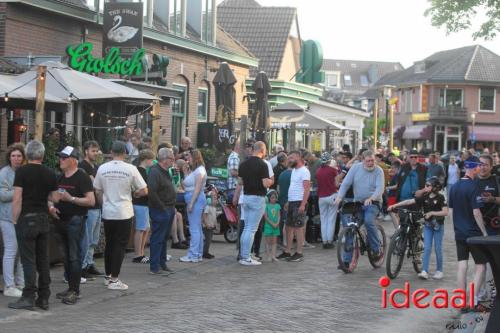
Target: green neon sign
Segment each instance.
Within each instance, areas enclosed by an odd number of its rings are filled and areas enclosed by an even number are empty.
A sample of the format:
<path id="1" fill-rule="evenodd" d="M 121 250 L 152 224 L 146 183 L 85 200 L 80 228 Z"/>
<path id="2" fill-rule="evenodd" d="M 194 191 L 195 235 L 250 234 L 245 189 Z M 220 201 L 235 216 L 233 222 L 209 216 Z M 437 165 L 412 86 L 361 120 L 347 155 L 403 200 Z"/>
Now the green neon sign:
<path id="1" fill-rule="evenodd" d="M 66 51 L 70 58 L 69 61 L 69 66 L 74 69 L 82 72 L 91 73 L 101 73 L 125 75 L 140 75 L 143 71 L 142 59 L 145 54 L 145 49 L 143 48 L 137 50 L 128 60 L 121 57 L 119 48 L 114 47 L 110 49 L 109 53 L 103 58 L 94 58 L 92 55 L 93 45 L 90 43 L 83 43 L 75 46 L 68 46 Z"/>

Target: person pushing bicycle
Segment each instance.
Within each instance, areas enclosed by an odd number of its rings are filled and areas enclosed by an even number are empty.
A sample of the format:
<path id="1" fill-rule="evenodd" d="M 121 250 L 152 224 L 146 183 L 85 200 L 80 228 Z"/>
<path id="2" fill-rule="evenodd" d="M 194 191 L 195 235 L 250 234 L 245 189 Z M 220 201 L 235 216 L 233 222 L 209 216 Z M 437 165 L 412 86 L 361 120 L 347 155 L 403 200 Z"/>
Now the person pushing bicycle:
<path id="1" fill-rule="evenodd" d="M 383 254 L 380 245 L 381 241 L 377 235 L 377 230 L 375 222 L 376 218 L 379 213 L 385 186 L 385 181 L 383 169 L 375 164 L 375 157 L 372 151 L 366 150 L 363 154 L 363 160 L 353 165 L 350 169 L 342 183 L 335 201 L 336 206 L 341 203 L 350 187 L 353 186 L 354 197 L 354 201 L 364 202 L 363 219 L 368 235 L 368 241 L 375 258 L 380 258 Z M 345 220 L 343 220 L 343 227 L 347 226 Z"/>

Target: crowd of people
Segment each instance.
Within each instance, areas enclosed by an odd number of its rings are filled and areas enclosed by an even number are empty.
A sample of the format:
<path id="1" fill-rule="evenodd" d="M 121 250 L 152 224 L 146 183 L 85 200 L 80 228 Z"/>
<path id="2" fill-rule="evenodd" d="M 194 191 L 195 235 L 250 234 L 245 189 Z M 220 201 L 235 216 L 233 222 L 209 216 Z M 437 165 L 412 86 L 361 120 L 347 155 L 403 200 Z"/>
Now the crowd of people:
<path id="1" fill-rule="evenodd" d="M 149 265 L 149 272 L 154 275 L 167 275 L 173 273 L 167 264 L 171 257 L 167 252 L 167 241 L 172 238 L 171 247 L 188 251 L 179 260 L 187 264 L 214 258 L 210 251 L 211 238 L 217 225 L 218 190 L 214 187 L 207 187 L 207 172 L 201 151 L 193 148 L 190 138 L 182 138 L 180 148 L 164 142 L 153 153 L 150 139 L 128 128 L 123 140 L 112 143 L 110 161 L 97 165 L 100 146 L 96 141 L 85 142 L 81 150 L 68 145 L 58 152 L 59 168 L 57 173 L 43 164 L 45 148 L 41 142 L 31 141 L 25 146 L 17 143 L 9 147 L 6 157 L 7 164 L 0 172 L 0 224 L 4 246 L 3 269 L 4 295 L 19 298 L 8 306 L 15 309 L 48 309 L 50 292 L 48 244 L 50 223 L 54 225 L 64 251 L 64 278 L 69 287 L 55 295 L 66 304 L 75 304 L 80 297 L 80 284 L 101 275 L 108 290 L 127 290 L 128 286 L 119 278 L 132 227 L 135 231 L 133 263 Z M 226 194 L 228 201 L 238 208 L 239 228 L 237 261 L 243 266 L 257 266 L 265 262 L 299 262 L 304 260 L 304 249 L 314 247 L 310 242 L 316 241 L 312 226 L 319 215 L 322 247 L 326 250 L 334 248 L 341 225 L 349 224 L 349 217 L 338 212 L 342 202 L 355 201 L 363 203 L 362 219 L 367 231 L 368 243 L 374 256 L 381 258 L 384 254 L 376 229 L 377 219 L 391 221 L 397 229 L 399 225 L 398 207 L 409 206 L 422 210 L 424 215 L 423 237 L 424 241 L 423 270 L 417 275 L 423 279 L 429 279 L 431 249 L 434 244 L 436 268 L 432 278 L 443 279 L 443 241 L 445 217 L 450 216 L 454 225 L 458 264 L 458 287 L 465 288 L 469 253 L 473 257 L 475 264 L 476 303 L 479 310 L 486 310 L 483 304 L 486 276 L 486 258 L 465 243 L 467 237 L 497 234 L 500 197 L 498 179 L 500 166 L 498 154 L 485 152 L 479 156 L 473 149 L 443 160 L 438 152 L 423 155 L 415 150 L 398 152 L 361 150 L 354 155 L 347 145 L 335 152 L 310 152 L 303 149 L 286 152 L 281 145 L 275 145 L 269 155 L 265 143 L 251 139 L 243 145 L 245 151 L 240 151 L 240 142 L 235 143 L 227 160 L 228 177 Z M 104 230 L 104 273 L 95 266 L 94 253 L 101 238 L 101 222 Z M 149 240 L 149 257 L 144 251 Z M 263 256 L 260 250 L 261 242 L 265 248 Z M 185 207 L 184 215 L 178 205 Z"/>

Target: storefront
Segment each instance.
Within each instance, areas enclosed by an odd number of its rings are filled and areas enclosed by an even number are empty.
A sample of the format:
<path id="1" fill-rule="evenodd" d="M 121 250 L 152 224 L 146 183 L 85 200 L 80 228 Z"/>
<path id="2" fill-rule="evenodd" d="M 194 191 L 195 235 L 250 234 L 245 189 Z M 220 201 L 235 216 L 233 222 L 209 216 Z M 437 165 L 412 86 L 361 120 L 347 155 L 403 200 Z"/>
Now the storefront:
<path id="1" fill-rule="evenodd" d="M 463 140 L 464 136 L 463 127 L 459 125 L 434 125 L 434 140 L 433 149 L 440 152 L 445 153 L 448 151 L 456 151 L 460 150 L 463 145 Z"/>
<path id="2" fill-rule="evenodd" d="M 421 150 L 426 149 L 432 149 L 432 125 L 422 124 L 414 125 L 406 126 L 402 136 L 403 140 L 403 148 L 408 150 L 413 149 Z"/>

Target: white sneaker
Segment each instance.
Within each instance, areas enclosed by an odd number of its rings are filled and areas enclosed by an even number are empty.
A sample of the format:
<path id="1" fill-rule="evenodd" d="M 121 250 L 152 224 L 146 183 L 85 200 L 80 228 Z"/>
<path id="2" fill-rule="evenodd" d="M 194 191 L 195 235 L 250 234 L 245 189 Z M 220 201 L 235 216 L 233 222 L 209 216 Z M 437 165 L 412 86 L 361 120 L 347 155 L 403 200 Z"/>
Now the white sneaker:
<path id="1" fill-rule="evenodd" d="M 167 262 L 171 260 L 172 256 L 168 254 L 167 253 L 166 260 Z"/>
<path id="2" fill-rule="evenodd" d="M 107 288 L 111 290 L 128 290 L 128 285 L 125 284 L 119 279 L 115 281 L 109 280 L 109 284 L 108 284 Z"/>
<path id="3" fill-rule="evenodd" d="M 251 258 L 247 259 L 242 259 L 238 262 L 242 265 L 249 266 L 254 266 L 261 265 L 262 263 Z"/>
<path id="4" fill-rule="evenodd" d="M 314 249 L 315 247 L 315 246 L 305 241 L 304 240 L 303 248 L 306 249 Z"/>
<path id="5" fill-rule="evenodd" d="M 200 261 L 200 260 L 195 258 L 191 258 L 188 256 L 184 256 L 180 258 L 179 259 L 180 262 L 189 263 L 196 263 Z"/>
<path id="6" fill-rule="evenodd" d="M 443 273 L 440 271 L 436 271 L 432 278 L 438 280 L 442 279 L 443 277 Z"/>
<path id="7" fill-rule="evenodd" d="M 427 272 L 425 271 L 420 271 L 422 272 L 418 274 L 418 277 L 425 280 L 429 279 L 429 276 Z"/>
<path id="8" fill-rule="evenodd" d="M 18 298 L 22 296 L 22 291 L 18 289 L 15 287 L 6 287 L 3 292 L 4 296 L 12 297 L 16 297 Z"/>
<path id="9" fill-rule="evenodd" d="M 87 281 L 87 279 L 83 277 L 81 277 L 80 284 L 85 284 Z"/>

